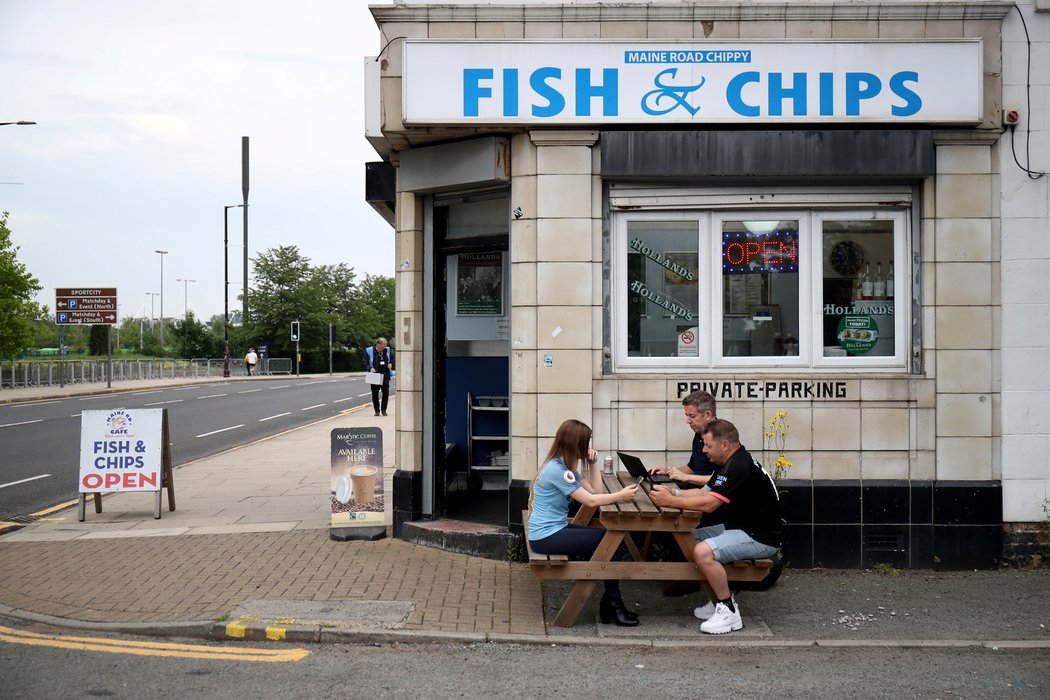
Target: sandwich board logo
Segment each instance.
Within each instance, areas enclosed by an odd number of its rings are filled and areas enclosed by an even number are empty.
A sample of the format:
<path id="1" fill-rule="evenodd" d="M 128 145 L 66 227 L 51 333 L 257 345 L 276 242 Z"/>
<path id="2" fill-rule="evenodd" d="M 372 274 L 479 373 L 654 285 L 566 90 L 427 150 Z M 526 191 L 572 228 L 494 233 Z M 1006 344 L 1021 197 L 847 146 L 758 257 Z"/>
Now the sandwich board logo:
<path id="1" fill-rule="evenodd" d="M 106 422 L 108 430 L 107 437 L 125 436 L 129 436 L 133 420 L 132 416 L 124 410 L 116 410 L 107 417 Z"/>

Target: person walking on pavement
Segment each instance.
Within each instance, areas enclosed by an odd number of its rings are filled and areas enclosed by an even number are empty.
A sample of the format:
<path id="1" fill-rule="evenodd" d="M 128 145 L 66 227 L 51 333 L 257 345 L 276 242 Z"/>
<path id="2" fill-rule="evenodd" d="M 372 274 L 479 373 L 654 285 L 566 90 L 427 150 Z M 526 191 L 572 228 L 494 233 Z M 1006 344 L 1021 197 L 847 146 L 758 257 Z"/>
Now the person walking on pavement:
<path id="1" fill-rule="evenodd" d="M 653 504 L 703 512 L 706 516 L 716 512 L 723 517 L 719 523 L 693 531 L 697 542 L 693 554 L 694 561 L 708 583 L 715 597 L 708 604 L 694 611 L 696 617 L 705 620 L 699 628 L 706 634 L 721 634 L 741 629 L 743 625 L 739 607 L 731 594 L 725 564 L 742 559 L 761 559 L 774 557 L 782 541 L 782 525 L 777 489 L 771 477 L 740 443 L 738 429 L 728 421 L 716 418 L 702 428 L 705 452 L 718 468 L 708 485 L 701 489 L 683 490 L 673 486 L 655 485 L 649 494 Z"/>
<path id="2" fill-rule="evenodd" d="M 382 415 L 386 417 L 387 411 L 391 373 L 394 368 L 394 363 L 392 351 L 388 346 L 386 338 L 379 337 L 374 346 L 365 349 L 364 368 L 367 373 L 377 373 L 382 375 L 382 382 L 378 384 L 370 384 L 372 395 L 372 401 L 376 416 Z"/>
<path id="3" fill-rule="evenodd" d="M 256 353 L 254 348 L 250 348 L 244 359 L 248 376 L 253 376 L 253 371 L 258 361 L 258 356 Z"/>

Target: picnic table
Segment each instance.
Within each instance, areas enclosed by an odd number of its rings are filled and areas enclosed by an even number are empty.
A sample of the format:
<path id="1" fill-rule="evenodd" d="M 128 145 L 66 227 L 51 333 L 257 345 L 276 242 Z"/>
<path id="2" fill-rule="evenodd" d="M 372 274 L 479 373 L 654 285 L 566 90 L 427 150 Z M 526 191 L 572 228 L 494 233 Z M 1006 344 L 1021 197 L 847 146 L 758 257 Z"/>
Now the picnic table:
<path id="1" fill-rule="evenodd" d="M 562 555 L 537 554 L 528 548 L 530 570 L 540 578 L 572 580 L 576 582 L 553 622 L 555 626 L 570 627 L 575 623 L 584 605 L 600 581 L 612 579 L 623 580 L 699 580 L 710 596 L 710 589 L 702 574 L 693 562 L 694 537 L 691 532 L 700 525 L 702 512 L 657 506 L 649 497 L 650 486 L 643 482 L 631 501 L 598 507 L 581 507 L 571 522 L 590 525 L 594 520 L 607 531 L 591 558 L 586 561 L 573 561 Z M 668 532 L 684 556 L 685 562 L 647 562 L 647 544 L 653 533 Z M 760 581 L 767 575 L 772 564 L 770 560 L 746 560 L 726 566 L 730 581 Z M 603 487 L 609 493 L 616 491 L 635 481 L 626 471 L 602 476 Z M 631 560 L 612 561 L 613 556 L 622 543 L 626 543 Z M 522 515 L 528 544 L 528 511 Z M 639 549 L 633 535 L 641 535 L 645 544 Z"/>

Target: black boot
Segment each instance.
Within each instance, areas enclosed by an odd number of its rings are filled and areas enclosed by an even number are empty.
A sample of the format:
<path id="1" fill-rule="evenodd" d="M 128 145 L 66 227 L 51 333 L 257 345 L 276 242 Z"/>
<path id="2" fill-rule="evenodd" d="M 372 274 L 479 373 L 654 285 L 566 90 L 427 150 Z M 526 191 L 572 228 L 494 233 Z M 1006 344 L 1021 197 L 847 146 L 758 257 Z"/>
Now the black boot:
<path id="1" fill-rule="evenodd" d="M 633 627 L 639 624 L 638 616 L 632 612 L 627 610 L 622 600 L 619 596 L 614 597 L 608 594 L 604 594 L 600 600 L 599 613 L 600 620 L 604 625 L 612 622 L 619 626 Z"/>

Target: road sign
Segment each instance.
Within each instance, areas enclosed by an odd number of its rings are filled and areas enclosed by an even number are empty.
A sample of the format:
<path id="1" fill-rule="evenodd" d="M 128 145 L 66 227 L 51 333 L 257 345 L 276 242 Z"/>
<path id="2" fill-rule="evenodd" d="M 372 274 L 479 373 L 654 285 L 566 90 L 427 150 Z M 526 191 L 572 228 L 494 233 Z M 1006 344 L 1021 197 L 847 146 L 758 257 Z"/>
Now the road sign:
<path id="1" fill-rule="evenodd" d="M 89 324 L 94 325 L 113 325 L 117 323 L 117 288 L 56 288 L 56 322 L 61 325 Z"/>

